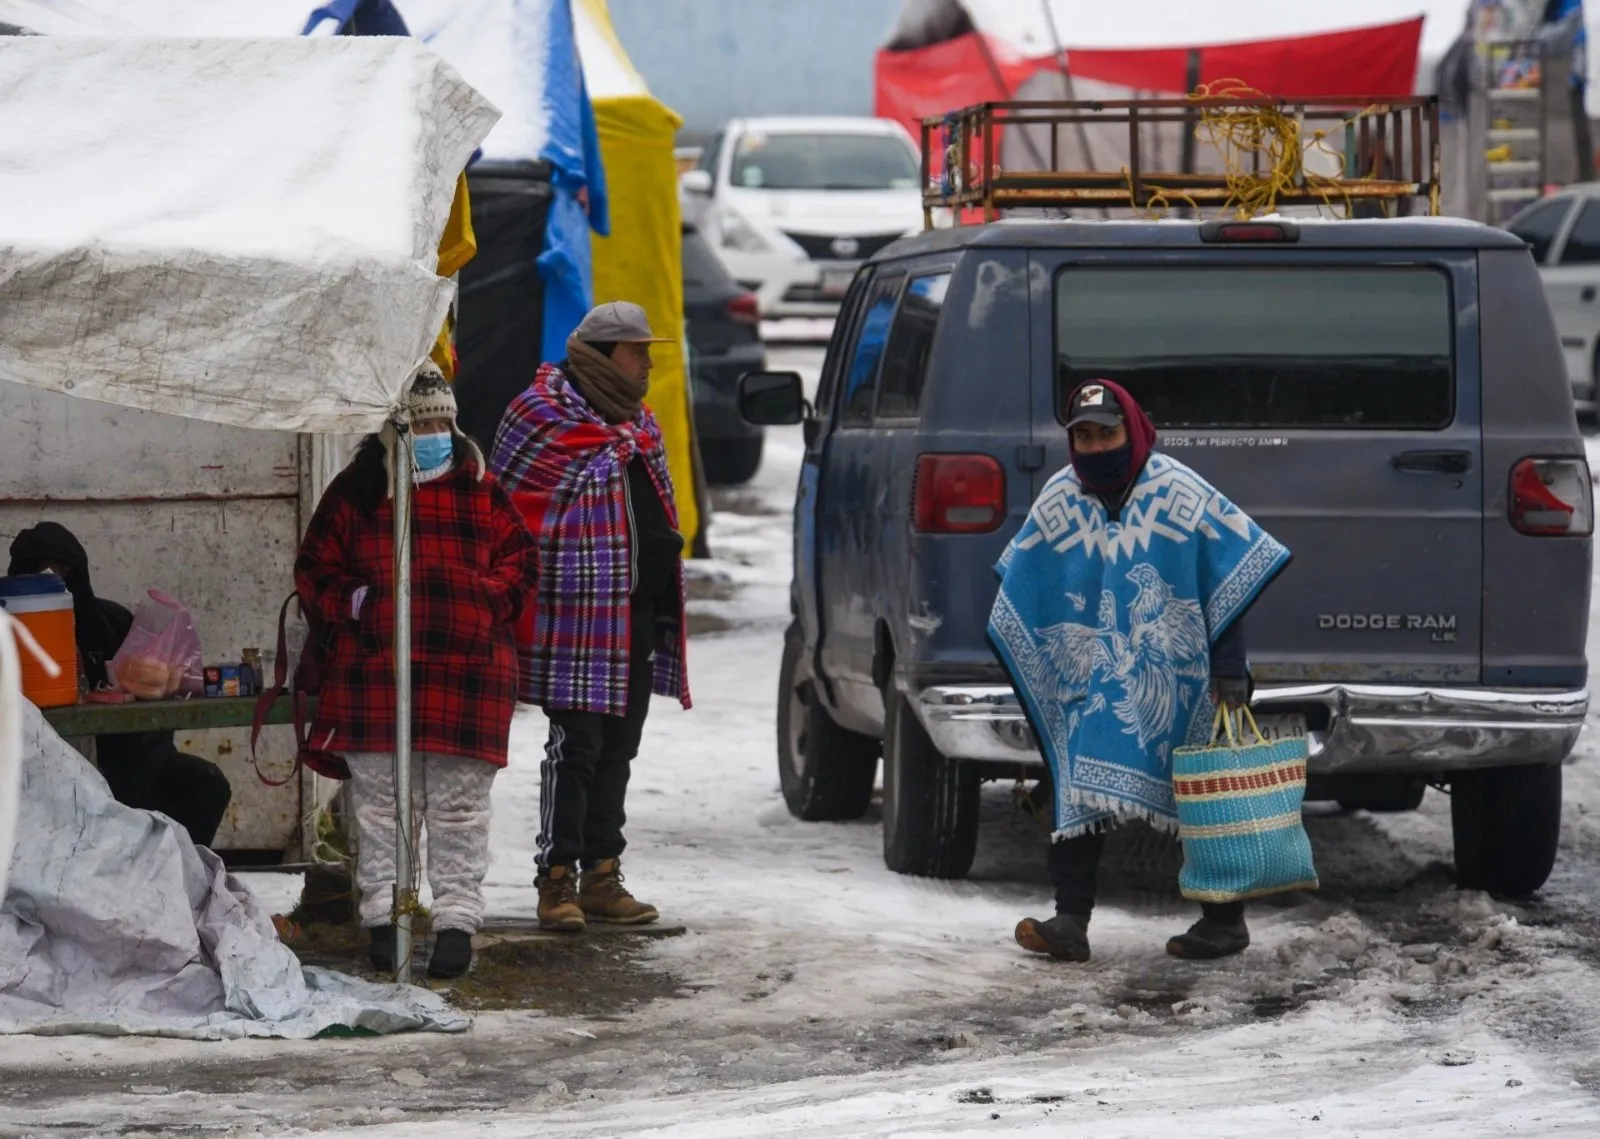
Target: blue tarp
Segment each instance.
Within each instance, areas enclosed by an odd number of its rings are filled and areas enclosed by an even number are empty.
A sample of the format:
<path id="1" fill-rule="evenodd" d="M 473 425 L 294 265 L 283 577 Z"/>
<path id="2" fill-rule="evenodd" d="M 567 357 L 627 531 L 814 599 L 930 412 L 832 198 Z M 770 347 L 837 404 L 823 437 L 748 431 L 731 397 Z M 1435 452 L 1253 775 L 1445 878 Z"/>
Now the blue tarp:
<path id="1" fill-rule="evenodd" d="M 566 357 L 565 340 L 592 305 L 593 277 L 589 229 L 607 236 L 610 230 L 607 192 L 593 107 L 584 79 L 568 0 L 558 0 L 548 6 L 549 27 L 545 98 L 549 114 L 549 137 L 539 157 L 551 163 L 554 196 L 548 216 L 546 248 L 538 261 L 546 289 L 543 330 L 543 358 L 550 362 Z M 587 212 L 580 201 L 580 193 L 587 192 Z"/>
<path id="2" fill-rule="evenodd" d="M 544 284 L 542 351 L 545 360 L 559 360 L 565 355 L 565 340 L 591 305 L 594 293 L 589 230 L 609 234 L 608 200 L 595 119 L 578 52 L 570 0 L 499 0 L 499 4 L 467 6 L 468 12 L 440 0 L 398 0 L 399 13 L 412 12 L 411 28 L 497 104 L 505 117 L 484 148 L 494 160 L 542 160 L 550 165 L 553 194 L 538 268 Z M 326 11 L 354 10 L 358 25 L 365 24 L 368 7 L 390 7 L 392 0 L 329 0 Z M 507 152 L 506 139 L 527 150 Z"/>

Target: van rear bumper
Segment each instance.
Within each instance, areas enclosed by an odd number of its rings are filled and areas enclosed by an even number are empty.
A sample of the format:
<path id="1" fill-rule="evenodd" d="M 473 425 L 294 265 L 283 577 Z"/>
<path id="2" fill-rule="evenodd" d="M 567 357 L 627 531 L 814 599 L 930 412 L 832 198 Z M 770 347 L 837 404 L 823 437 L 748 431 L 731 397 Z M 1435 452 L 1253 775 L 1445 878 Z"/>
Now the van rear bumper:
<path id="1" fill-rule="evenodd" d="M 1257 714 L 1302 714 L 1308 718 L 1311 774 L 1379 773 L 1420 774 L 1475 768 L 1551 763 L 1565 759 L 1578 739 L 1590 704 L 1588 691 L 1500 690 L 1364 685 L 1320 684 L 1259 688 L 1253 703 Z M 1013 689 L 1002 685 L 941 685 L 920 689 L 912 702 L 935 747 L 945 756 L 1013 764 L 1040 763 L 1037 744 Z"/>

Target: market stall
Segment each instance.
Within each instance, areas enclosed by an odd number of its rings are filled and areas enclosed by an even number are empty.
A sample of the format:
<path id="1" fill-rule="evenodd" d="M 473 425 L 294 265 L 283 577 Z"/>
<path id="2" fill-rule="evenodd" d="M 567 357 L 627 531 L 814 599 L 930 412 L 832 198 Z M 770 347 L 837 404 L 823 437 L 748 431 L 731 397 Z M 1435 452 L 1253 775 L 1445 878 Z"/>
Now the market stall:
<path id="1" fill-rule="evenodd" d="M 446 64 L 414 40 L 398 38 L 212 39 L 16 37 L 0 39 L 5 113 L 17 121 L 49 122 L 56 130 L 49 148 L 13 132 L 0 140 L 0 386 L 162 415 L 275 433 L 351 435 L 375 431 L 390 419 L 410 378 L 432 350 L 453 298 L 455 284 L 438 273 L 439 248 L 463 168 L 498 117 L 495 109 Z M 408 773 L 408 621 L 397 622 L 400 772 Z M 36 750 L 54 748 L 57 733 L 34 725 Z M 77 465 L 90 472 L 108 456 L 80 453 Z M 408 546 L 398 543 L 398 582 L 404 587 Z M 160 454 L 154 447 L 128 460 L 136 466 Z M 275 585 L 279 597 L 293 588 L 286 573 Z"/>

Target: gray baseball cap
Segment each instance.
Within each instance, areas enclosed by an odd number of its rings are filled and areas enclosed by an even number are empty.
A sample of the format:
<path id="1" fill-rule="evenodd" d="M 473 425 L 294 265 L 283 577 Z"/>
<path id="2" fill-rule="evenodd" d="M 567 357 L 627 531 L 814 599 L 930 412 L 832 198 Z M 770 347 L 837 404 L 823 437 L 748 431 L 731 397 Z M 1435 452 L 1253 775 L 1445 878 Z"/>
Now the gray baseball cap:
<path id="1" fill-rule="evenodd" d="M 579 340 L 588 343 L 671 343 L 671 338 L 654 336 L 643 307 L 630 302 L 616 301 L 595 306 L 583 319 L 572 334 Z"/>

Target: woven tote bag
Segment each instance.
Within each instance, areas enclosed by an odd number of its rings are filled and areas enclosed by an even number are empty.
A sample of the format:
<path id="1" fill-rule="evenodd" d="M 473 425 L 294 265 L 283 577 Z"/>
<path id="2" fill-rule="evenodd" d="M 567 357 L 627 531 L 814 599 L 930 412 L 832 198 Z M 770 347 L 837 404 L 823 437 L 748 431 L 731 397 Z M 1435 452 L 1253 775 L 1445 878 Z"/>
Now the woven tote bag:
<path id="1" fill-rule="evenodd" d="M 1231 714 L 1219 708 L 1209 746 L 1177 748 L 1173 754 L 1173 782 L 1183 859 L 1179 888 L 1185 897 L 1200 902 L 1226 903 L 1295 890 L 1317 889 L 1318 882 L 1301 812 L 1306 787 L 1307 739 L 1302 736 L 1267 742 L 1248 708 Z"/>

